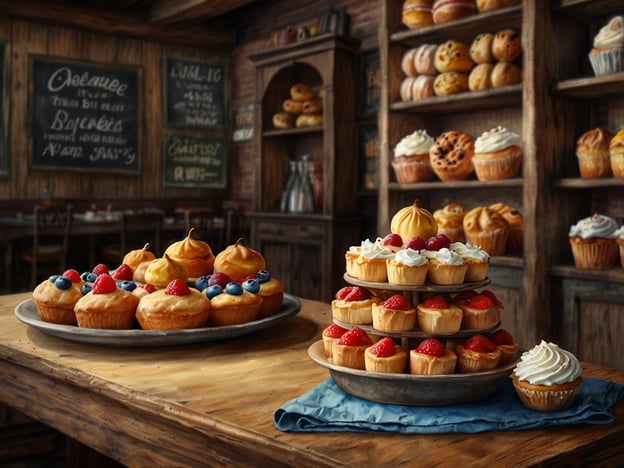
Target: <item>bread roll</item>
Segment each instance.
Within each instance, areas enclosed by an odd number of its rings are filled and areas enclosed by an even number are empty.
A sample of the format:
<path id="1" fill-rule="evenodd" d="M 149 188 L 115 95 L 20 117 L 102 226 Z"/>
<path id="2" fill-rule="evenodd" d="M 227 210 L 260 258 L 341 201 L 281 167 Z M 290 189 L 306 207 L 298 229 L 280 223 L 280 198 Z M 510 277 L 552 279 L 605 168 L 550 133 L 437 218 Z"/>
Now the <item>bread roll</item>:
<path id="1" fill-rule="evenodd" d="M 435 77 L 428 75 L 419 75 L 414 81 L 412 85 L 412 99 L 416 100 L 418 99 L 422 99 L 434 96 L 434 85 Z"/>
<path id="2" fill-rule="evenodd" d="M 293 128 L 295 124 L 295 115 L 287 112 L 280 112 L 273 115 L 272 122 L 275 128 L 284 129 Z"/>
<path id="3" fill-rule="evenodd" d="M 521 83 L 522 79 L 522 70 L 514 64 L 510 62 L 505 62 L 501 61 L 496 63 L 491 72 L 491 81 L 492 87 L 497 87 Z"/>
<path id="4" fill-rule="evenodd" d="M 495 64 L 489 63 L 481 63 L 472 69 L 469 76 L 468 81 L 468 86 L 471 91 L 476 91 L 490 88 L 492 87 L 491 78 L 491 74 Z"/>
<path id="5" fill-rule="evenodd" d="M 477 64 L 493 62 L 494 58 L 492 54 L 492 44 L 494 35 L 490 33 L 484 33 L 477 35 L 471 44 L 469 51 L 470 58 Z"/>
<path id="6" fill-rule="evenodd" d="M 323 118 L 322 114 L 302 114 L 297 117 L 295 124 L 296 128 L 315 126 L 319 126 L 323 124 Z"/>
<path id="7" fill-rule="evenodd" d="M 433 0 L 407 0 L 403 3 L 402 12 L 402 21 L 408 28 L 412 29 L 432 25 L 433 21 L 432 10 Z"/>
<path id="8" fill-rule="evenodd" d="M 435 67 L 440 73 L 449 72 L 460 72 L 467 73 L 473 68 L 474 63 L 470 57 L 470 52 L 468 44 L 453 40 L 449 40 L 444 43 L 439 45 L 436 51 L 434 62 Z"/>
<path id="9" fill-rule="evenodd" d="M 301 114 L 303 111 L 303 102 L 299 101 L 296 101 L 292 99 L 288 99 L 283 102 L 283 110 L 289 113 L 296 114 Z"/>
<path id="10" fill-rule="evenodd" d="M 483 12 L 493 10 L 514 6 L 521 4 L 522 0 L 476 0 L 476 5 L 479 12 Z"/>
<path id="11" fill-rule="evenodd" d="M 474 14 L 475 10 L 474 0 L 437 0 L 433 3 L 432 12 L 433 20 L 435 24 L 443 24 L 464 17 L 471 16 Z"/>
<path id="12" fill-rule="evenodd" d="M 413 99 L 412 94 L 412 88 L 415 81 L 417 77 L 411 77 L 407 76 L 402 82 L 400 86 L 400 97 L 403 102 L 411 101 Z"/>
<path id="13" fill-rule="evenodd" d="M 518 58 L 521 54 L 522 49 L 521 40 L 521 35 L 512 29 L 506 29 L 496 33 L 493 39 L 492 46 L 492 54 L 495 59 L 502 61 L 512 62 Z"/>
<path id="14" fill-rule="evenodd" d="M 434 64 L 436 51 L 438 46 L 435 44 L 422 44 L 418 48 L 414 57 L 414 63 L 417 74 L 422 75 L 428 75 L 435 76 L 437 73 Z"/>
<path id="15" fill-rule="evenodd" d="M 418 75 L 418 71 L 416 69 L 415 61 L 415 57 L 417 52 L 417 48 L 412 48 L 407 51 L 403 56 L 401 62 L 401 68 L 403 72 L 406 76 L 415 77 Z"/>
<path id="16" fill-rule="evenodd" d="M 322 99 L 314 99 L 303 102 L 303 114 L 318 114 L 322 113 L 323 108 L 323 104 Z"/>
<path id="17" fill-rule="evenodd" d="M 438 96 L 443 96 L 463 92 L 468 90 L 468 76 L 466 73 L 454 72 L 446 72 L 438 75 L 434 81 L 434 93 Z"/>
<path id="18" fill-rule="evenodd" d="M 293 100 L 302 102 L 308 100 L 312 99 L 314 97 L 314 93 L 311 88 L 306 85 L 302 84 L 296 84 L 291 87 L 290 91 L 291 97 Z"/>

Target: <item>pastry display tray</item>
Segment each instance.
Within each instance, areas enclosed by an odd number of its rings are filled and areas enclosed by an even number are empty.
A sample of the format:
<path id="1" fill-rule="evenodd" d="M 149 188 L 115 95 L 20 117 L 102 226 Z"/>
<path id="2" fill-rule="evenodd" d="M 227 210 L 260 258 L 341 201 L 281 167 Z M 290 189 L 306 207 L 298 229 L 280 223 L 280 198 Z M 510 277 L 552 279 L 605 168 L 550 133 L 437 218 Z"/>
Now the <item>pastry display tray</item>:
<path id="1" fill-rule="evenodd" d="M 507 364 L 489 371 L 467 374 L 456 374 L 432 376 L 425 376 L 409 374 L 385 373 L 375 373 L 336 365 L 326 357 L 322 340 L 318 340 L 308 348 L 308 355 L 317 364 L 328 369 L 331 376 L 339 387 L 347 393 L 366 400 L 388 404 L 395 404 L 415 406 L 438 406 L 470 402 L 483 399 L 495 393 L 513 370 L 518 359 L 519 354 Z"/>
<path id="2" fill-rule="evenodd" d="M 248 334 L 270 327 L 295 315 L 300 311 L 301 304 L 298 298 L 285 292 L 281 310 L 274 315 L 248 323 L 235 325 L 178 330 L 148 330 L 138 329 L 118 330 L 82 328 L 74 325 L 65 325 L 46 322 L 41 320 L 32 299 L 25 300 L 16 307 L 15 314 L 20 321 L 36 329 L 48 334 L 71 341 L 96 345 L 123 347 L 139 347 L 172 346 L 209 342 L 233 338 Z"/>
<path id="3" fill-rule="evenodd" d="M 385 282 L 375 282 L 363 281 L 344 273 L 343 278 L 346 282 L 355 286 L 360 286 L 369 289 L 376 290 L 399 291 L 430 292 L 443 293 L 447 292 L 449 293 L 462 292 L 468 290 L 481 288 L 490 284 L 490 278 L 477 282 L 466 282 L 459 284 L 439 285 L 426 282 L 424 285 L 402 285 L 392 284 Z"/>
<path id="4" fill-rule="evenodd" d="M 352 324 L 340 321 L 334 318 L 332 322 L 346 329 L 357 327 L 361 329 L 370 335 L 382 336 L 389 336 L 395 338 L 415 338 L 424 339 L 429 337 L 433 337 L 447 339 L 463 339 L 468 338 L 476 334 L 488 335 L 495 330 L 499 328 L 501 323 L 500 321 L 493 326 L 483 329 L 462 329 L 456 332 L 445 334 L 426 333 L 420 330 L 402 331 L 387 331 L 375 329 L 372 325 Z"/>

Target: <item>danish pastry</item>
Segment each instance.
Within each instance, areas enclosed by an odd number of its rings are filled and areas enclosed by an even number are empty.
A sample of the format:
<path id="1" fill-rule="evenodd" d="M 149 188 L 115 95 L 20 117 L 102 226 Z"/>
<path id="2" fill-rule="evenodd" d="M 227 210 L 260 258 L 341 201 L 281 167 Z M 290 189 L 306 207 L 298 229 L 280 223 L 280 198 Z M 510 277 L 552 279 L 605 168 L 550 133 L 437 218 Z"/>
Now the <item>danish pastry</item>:
<path id="1" fill-rule="evenodd" d="M 472 160 L 474 153 L 474 138 L 469 134 L 459 131 L 447 131 L 438 136 L 430 149 L 430 161 L 433 169 L 437 176 L 443 181 L 449 181 L 464 180 L 468 178 L 474 170 Z"/>

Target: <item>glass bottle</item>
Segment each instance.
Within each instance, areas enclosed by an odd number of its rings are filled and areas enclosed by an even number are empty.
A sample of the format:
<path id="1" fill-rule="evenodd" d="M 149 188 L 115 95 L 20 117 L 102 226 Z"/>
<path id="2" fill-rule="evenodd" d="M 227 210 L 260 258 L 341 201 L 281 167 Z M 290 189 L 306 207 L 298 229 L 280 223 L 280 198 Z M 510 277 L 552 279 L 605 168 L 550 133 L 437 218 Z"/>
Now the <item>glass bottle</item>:
<path id="1" fill-rule="evenodd" d="M 301 190 L 301 186 L 300 169 L 298 162 L 292 161 L 294 167 L 294 171 L 293 182 L 288 193 L 288 212 L 299 212 L 300 206 Z"/>
<path id="2" fill-rule="evenodd" d="M 315 199 L 313 183 L 311 178 L 310 169 L 310 165 L 309 154 L 304 154 L 298 163 L 299 167 L 300 188 L 299 212 L 304 213 L 315 213 Z"/>
<path id="3" fill-rule="evenodd" d="M 290 171 L 289 176 L 287 180 L 281 197 L 280 206 L 280 212 L 290 212 L 290 199 L 293 188 L 296 182 L 298 176 L 297 171 L 297 165 L 296 161 L 289 161 Z"/>

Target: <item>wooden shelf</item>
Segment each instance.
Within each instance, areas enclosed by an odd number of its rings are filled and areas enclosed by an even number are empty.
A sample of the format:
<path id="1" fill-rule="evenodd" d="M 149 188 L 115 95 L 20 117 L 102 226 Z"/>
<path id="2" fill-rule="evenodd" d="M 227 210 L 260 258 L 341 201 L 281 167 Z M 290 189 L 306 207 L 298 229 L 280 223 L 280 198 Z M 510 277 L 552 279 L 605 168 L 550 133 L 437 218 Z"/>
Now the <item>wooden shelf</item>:
<path id="1" fill-rule="evenodd" d="M 307 127 L 287 129 L 276 129 L 264 131 L 262 134 L 263 137 L 279 137 L 292 136 L 294 137 L 307 134 L 321 133 L 323 130 L 323 126 L 316 126 L 312 127 Z"/>
<path id="2" fill-rule="evenodd" d="M 584 99 L 591 99 L 602 98 L 616 95 L 621 97 L 624 92 L 624 72 L 596 77 L 588 77 L 578 78 L 562 81 L 555 84 L 554 91 L 558 95 Z"/>
<path id="3" fill-rule="evenodd" d="M 589 270 L 579 269 L 571 265 L 556 265 L 551 268 L 551 274 L 556 277 L 576 279 L 601 282 L 606 281 L 622 283 L 624 284 L 624 268 L 618 266 L 605 270 Z"/>
<path id="4" fill-rule="evenodd" d="M 409 184 L 389 183 L 388 186 L 389 190 L 396 191 L 434 190 L 459 189 L 495 189 L 505 187 L 523 187 L 523 180 L 520 178 L 514 178 L 510 179 L 489 182 L 485 182 L 476 180 L 472 180 L 445 182 L 439 181 L 416 183 Z"/>
<path id="5" fill-rule="evenodd" d="M 591 0 L 553 0 L 551 3 L 552 9 L 579 19 L 586 20 L 597 17 L 607 16 L 624 11 L 624 7 L 621 0 L 603 0 L 599 1 Z"/>
<path id="6" fill-rule="evenodd" d="M 617 187 L 624 187 L 624 178 L 618 178 L 610 177 L 608 178 L 595 178 L 591 179 L 577 178 L 572 178 L 556 179 L 552 182 L 554 187 L 581 189 L 583 189 Z"/>

